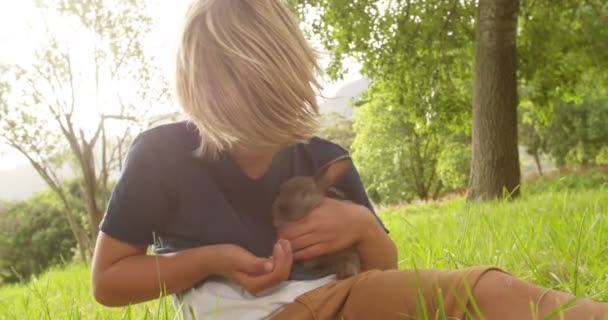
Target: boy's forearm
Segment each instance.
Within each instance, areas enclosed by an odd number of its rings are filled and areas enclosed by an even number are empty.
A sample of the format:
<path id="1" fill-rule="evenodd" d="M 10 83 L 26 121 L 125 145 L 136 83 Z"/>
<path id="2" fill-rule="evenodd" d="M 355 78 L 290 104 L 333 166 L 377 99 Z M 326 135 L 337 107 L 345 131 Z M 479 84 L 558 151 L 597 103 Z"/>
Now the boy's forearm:
<path id="1" fill-rule="evenodd" d="M 217 272 L 218 250 L 217 246 L 207 246 L 186 250 L 171 254 L 155 256 L 141 255 L 134 256 L 123 259 L 113 265 L 97 276 L 95 283 L 94 293 L 97 301 L 107 306 L 122 306 L 146 301 L 159 298 L 163 294 L 170 294 L 177 293 L 190 288 L 207 277 Z"/>
<path id="2" fill-rule="evenodd" d="M 374 217 L 370 215 L 362 229 L 362 234 L 361 239 L 357 245 L 357 250 L 360 256 L 362 265 L 362 270 L 381 269 L 379 270 L 398 269 L 398 254 L 396 246 L 392 240 Z"/>

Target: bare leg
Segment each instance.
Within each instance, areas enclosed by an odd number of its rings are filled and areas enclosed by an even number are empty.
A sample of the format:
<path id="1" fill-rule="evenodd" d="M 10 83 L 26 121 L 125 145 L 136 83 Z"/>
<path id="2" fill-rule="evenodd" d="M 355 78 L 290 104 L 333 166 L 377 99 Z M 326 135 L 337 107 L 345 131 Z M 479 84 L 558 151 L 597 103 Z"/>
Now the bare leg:
<path id="1" fill-rule="evenodd" d="M 478 281 L 472 292 L 477 305 L 486 320 L 512 319 L 523 320 L 543 319 L 548 316 L 562 305 L 566 304 L 574 298 L 571 294 L 544 288 L 527 283 L 515 277 L 496 271 L 490 271 Z M 560 315 L 556 315 L 553 319 L 594 320 L 608 319 L 608 303 L 597 302 L 590 299 L 580 298 L 573 303 Z M 472 315 L 476 314 L 471 305 L 469 309 Z"/>

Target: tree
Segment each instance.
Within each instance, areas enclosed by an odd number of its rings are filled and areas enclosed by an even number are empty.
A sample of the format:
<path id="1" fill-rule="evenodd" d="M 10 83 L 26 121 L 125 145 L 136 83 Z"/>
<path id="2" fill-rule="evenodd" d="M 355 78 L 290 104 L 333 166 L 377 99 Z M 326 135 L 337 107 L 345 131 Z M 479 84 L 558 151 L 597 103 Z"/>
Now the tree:
<path id="1" fill-rule="evenodd" d="M 472 160 L 469 199 L 491 199 L 500 197 L 506 192 L 513 197 L 519 194 L 520 173 L 517 137 L 517 62 L 516 47 L 519 0 L 479 0 L 476 34 L 475 81 L 473 106 L 472 149 Z"/>
<path id="2" fill-rule="evenodd" d="M 385 92 L 402 98 L 392 107 L 411 109 L 410 120 L 422 126 L 439 124 L 454 130 L 470 130 L 474 54 L 476 15 L 480 1 L 447 1 L 439 0 L 417 1 L 405 0 L 385 1 L 363 0 L 289 0 L 290 4 L 308 30 L 317 37 L 331 54 L 333 62 L 327 70 L 331 77 L 340 78 L 344 57 L 354 58 L 363 65 L 361 72 L 374 82 L 382 80 Z M 509 28 L 513 29 L 513 23 L 519 23 L 519 52 L 509 73 L 509 82 L 513 83 L 513 72 L 518 71 L 518 84 L 529 92 L 522 97 L 544 121 L 550 119 L 553 106 L 563 100 L 574 99 L 588 95 L 591 87 L 595 93 L 605 94 L 608 63 L 608 28 L 605 28 L 608 7 L 600 0 L 522 0 L 522 19 L 509 22 Z M 508 131 L 494 134 L 500 139 L 507 135 L 512 140 L 504 151 L 510 150 L 511 155 L 501 160 L 512 161 L 507 165 L 512 168 L 518 164 L 515 149 L 516 130 L 513 124 L 516 118 L 511 107 L 508 117 L 500 118 L 500 126 L 508 127 Z M 484 156 L 495 157 L 503 139 L 477 145 L 477 160 Z M 491 190 L 481 190 L 479 184 L 484 176 L 480 173 L 473 184 L 475 189 L 471 196 L 485 195 L 489 198 L 502 195 L 503 187 L 493 186 Z M 510 176 L 511 181 L 497 182 L 512 191 L 516 178 L 516 174 Z M 487 20 L 504 21 L 504 17 L 491 15 Z M 430 103 L 438 94 L 444 101 Z M 510 99 L 517 101 L 512 89 Z M 485 153 L 486 146 L 493 149 Z M 488 164 L 497 160 L 487 159 Z M 401 143 L 398 138 L 392 143 Z"/>
<path id="3" fill-rule="evenodd" d="M 608 67 L 608 30 L 605 26 L 608 21 L 608 6 L 601 0 L 523 0 L 519 22 L 518 53 L 520 57 L 518 68 L 522 102 L 531 111 L 537 114 L 542 123 L 546 125 L 552 118 L 554 106 L 563 102 L 580 102 L 582 99 L 605 96 L 608 83 L 608 75 L 605 71 Z"/>
<path id="4" fill-rule="evenodd" d="M 470 109 L 471 94 L 467 80 L 472 77 L 472 48 L 474 8 L 470 3 L 459 1 L 392 1 L 389 5 L 376 1 L 319 0 L 315 1 L 298 0 L 290 3 L 309 26 L 309 30 L 318 36 L 333 58 L 328 73 L 334 78 L 340 78 L 343 58 L 354 57 L 362 64 L 362 73 L 372 80 L 372 88 L 365 99 L 358 103 L 361 109 L 355 121 L 357 135 L 353 147 L 353 155 L 362 171 L 362 176 L 372 196 L 376 194 L 376 201 L 387 202 L 398 202 L 405 198 L 419 197 L 425 199 L 435 197 L 443 188 L 436 171 L 437 158 L 442 146 L 441 140 L 454 133 L 468 132 L 470 125 Z M 320 13 L 311 21 L 306 21 L 306 13 L 313 9 Z"/>
<path id="5" fill-rule="evenodd" d="M 536 165 L 538 174 L 541 176 L 543 175 L 543 168 L 540 159 L 541 153 L 546 152 L 546 126 L 539 118 L 539 114 L 533 111 L 528 107 L 524 106 L 520 106 L 518 114 L 518 142 L 525 147 L 525 150 L 528 155 L 532 156 Z"/>
<path id="6" fill-rule="evenodd" d="M 135 134 L 149 125 L 149 110 L 155 106 L 163 105 L 167 96 L 167 85 L 153 64 L 150 55 L 146 53 L 143 42 L 151 27 L 151 20 L 146 14 L 146 7 L 143 0 L 118 1 L 72 0 L 59 2 L 41 0 L 38 4 L 43 20 L 46 39 L 36 52 L 35 61 L 29 66 L 5 66 L 0 88 L 0 138 L 27 158 L 31 164 L 62 201 L 66 217 L 85 261 L 90 254 L 110 192 L 110 177 L 120 166 L 128 145 Z M 84 225 L 78 223 L 69 202 L 64 180 L 58 171 L 69 164 L 73 165 L 80 181 L 88 218 Z M 75 39 L 72 34 L 76 32 L 85 36 Z"/>
<path id="7" fill-rule="evenodd" d="M 582 105 L 605 97 L 608 80 L 608 73 L 599 71 L 608 69 L 608 29 L 604 27 L 608 18 L 608 6 L 602 5 L 602 1 L 594 0 L 537 0 L 522 2 L 520 24 L 520 34 L 518 40 L 520 96 L 520 125 L 519 133 L 520 141 L 526 148 L 526 152 L 534 158 L 539 172 L 542 176 L 542 169 L 539 158 L 541 152 L 552 153 L 557 165 L 565 164 L 565 155 L 571 148 L 572 136 L 563 136 L 559 139 L 551 138 L 556 135 L 555 129 L 563 133 L 564 129 L 554 124 L 566 118 L 570 121 L 578 121 L 576 116 Z M 571 126 L 572 122 L 564 123 L 562 125 Z"/>
<path id="8" fill-rule="evenodd" d="M 438 156 L 441 149 L 442 140 L 445 136 L 440 128 L 421 126 L 410 120 L 407 108 L 400 107 L 397 100 L 392 99 L 393 95 L 384 93 L 382 89 L 378 92 L 375 86 L 360 103 L 360 107 L 356 111 L 356 117 L 355 128 L 356 136 L 352 146 L 353 156 L 357 164 L 363 180 L 373 201 L 379 203 L 397 203 L 403 200 L 409 200 L 416 197 L 425 200 L 437 197 L 444 186 L 437 173 Z"/>
<path id="9" fill-rule="evenodd" d="M 547 141 L 547 145 L 546 149 L 558 166 L 562 166 L 567 164 L 574 165 L 585 165 L 597 163 L 598 156 L 601 161 L 601 153 L 603 149 L 608 147 L 608 132 L 607 128 L 608 118 L 608 100 L 604 99 L 600 100 L 591 99 L 587 99 L 580 103 L 563 103 L 556 106 L 554 115 L 551 122 L 546 129 L 544 136 Z"/>
<path id="10" fill-rule="evenodd" d="M 342 63 L 345 58 L 352 57 L 362 64 L 361 72 L 373 82 L 383 81 L 376 91 L 381 87 L 385 94 L 392 93 L 398 103 L 392 107 L 409 109 L 408 115 L 413 121 L 422 125 L 433 122 L 459 130 L 470 127 L 470 106 L 471 96 L 469 80 L 472 76 L 473 30 L 475 14 L 474 1 L 447 1 L 439 0 L 417 1 L 397 1 L 383 2 L 371 0 L 350 1 L 346 0 L 290 0 L 292 8 L 301 18 L 306 29 L 316 35 L 331 54 L 332 61 L 327 71 L 332 78 L 340 78 L 343 71 Z M 312 19 L 309 13 L 317 13 Z"/>
<path id="11" fill-rule="evenodd" d="M 473 47 L 474 41 L 475 1 L 394 1 L 387 5 L 374 1 L 352 1 L 330 0 L 306 1 L 293 1 L 294 9 L 302 14 L 313 7 L 320 12 L 319 17 L 310 23 L 312 31 L 319 35 L 325 47 L 331 50 L 334 63 L 329 69 L 330 75 L 338 78 L 342 60 L 346 56 L 353 56 L 363 64 L 362 72 L 374 82 L 383 84 L 374 86 L 376 91 L 392 97 L 387 99 L 394 111 L 381 115 L 377 112 L 376 117 L 395 117 L 390 123 L 407 123 L 416 130 L 394 130 L 392 138 L 386 138 L 382 151 L 390 159 L 397 159 L 404 148 L 416 155 L 416 145 L 426 145 L 421 151 L 419 159 L 425 159 L 425 167 L 431 168 L 426 175 L 416 175 L 427 179 L 418 179 L 418 196 L 426 198 L 435 192 L 429 186 L 441 181 L 437 176 L 435 166 L 443 145 L 437 141 L 448 136 L 461 133 L 469 134 L 472 94 L 469 83 L 473 76 Z M 366 122 L 386 123 L 386 119 L 366 118 Z M 377 144 L 381 139 L 377 141 L 362 136 L 363 140 Z M 377 137 L 382 132 L 382 128 L 375 126 L 378 131 L 373 134 Z M 417 142 L 406 146 L 408 138 Z M 386 172 L 388 167 L 383 165 L 379 170 Z M 364 146 L 356 140 L 355 146 Z M 402 138 L 403 134 L 412 136 Z"/>

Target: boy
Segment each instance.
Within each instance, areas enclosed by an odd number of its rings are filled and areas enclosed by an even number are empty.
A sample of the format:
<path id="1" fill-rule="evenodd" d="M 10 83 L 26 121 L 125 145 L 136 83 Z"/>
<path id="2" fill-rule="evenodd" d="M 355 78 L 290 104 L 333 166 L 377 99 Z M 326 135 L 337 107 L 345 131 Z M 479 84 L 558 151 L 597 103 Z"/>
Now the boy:
<path id="1" fill-rule="evenodd" d="M 471 292 L 481 313 L 490 319 L 522 319 L 531 317 L 529 301 L 538 302 L 539 316 L 546 315 L 572 297 L 563 293 L 532 286 L 494 268 L 478 267 L 458 271 L 414 270 L 397 271 L 397 250 L 369 202 L 356 170 L 352 169 L 336 186 L 353 202 L 343 202 L 327 199 L 304 219 L 276 231 L 272 224 L 271 205 L 279 186 L 293 176 L 310 175 L 330 161 L 346 154 L 338 145 L 313 137 L 319 108 L 315 99 L 317 66 L 316 57 L 299 30 L 296 22 L 280 0 L 198 0 L 193 3 L 187 15 L 177 63 L 177 96 L 189 121 L 154 128 L 140 135 L 131 146 L 124 170 L 112 195 L 96 246 L 92 275 L 95 298 L 104 305 L 117 306 L 154 299 L 162 292 L 176 294 L 186 317 L 225 319 L 397 319 L 421 317 L 419 305 L 423 304 L 433 319 L 438 314 L 460 319 L 477 314 L 469 302 L 467 290 Z M 315 275 L 299 268 L 295 262 L 354 246 L 361 258 L 363 273 L 339 282 L 331 275 Z M 575 319 L 606 314 L 607 305 L 582 299 L 566 316 Z M 157 257 L 146 256 L 146 248 L 154 243 Z"/>

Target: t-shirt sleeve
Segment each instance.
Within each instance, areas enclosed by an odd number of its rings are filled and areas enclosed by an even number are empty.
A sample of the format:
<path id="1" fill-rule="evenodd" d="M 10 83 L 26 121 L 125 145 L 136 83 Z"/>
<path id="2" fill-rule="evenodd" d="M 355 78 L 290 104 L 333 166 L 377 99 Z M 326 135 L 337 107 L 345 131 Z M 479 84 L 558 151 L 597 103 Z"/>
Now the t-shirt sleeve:
<path id="1" fill-rule="evenodd" d="M 336 188 L 343 192 L 348 199 L 349 200 L 360 205 L 367 206 L 384 230 L 388 233 L 389 231 L 376 213 L 370 201 L 355 165 L 354 164 L 347 174 L 340 180 L 336 186 Z M 336 144 L 316 137 L 313 142 L 314 146 L 312 152 L 318 154 L 319 161 L 318 168 L 335 159 L 349 155 L 348 151 Z"/>
<path id="2" fill-rule="evenodd" d="M 169 208 L 169 195 L 164 177 L 167 173 L 155 145 L 159 141 L 155 141 L 154 137 L 144 133 L 138 136 L 130 146 L 122 172 L 112 193 L 105 216 L 100 225 L 100 230 L 106 234 L 116 239 L 135 244 L 150 245 L 154 243 L 154 234 L 159 232 L 162 227 L 163 217 L 167 215 Z"/>

